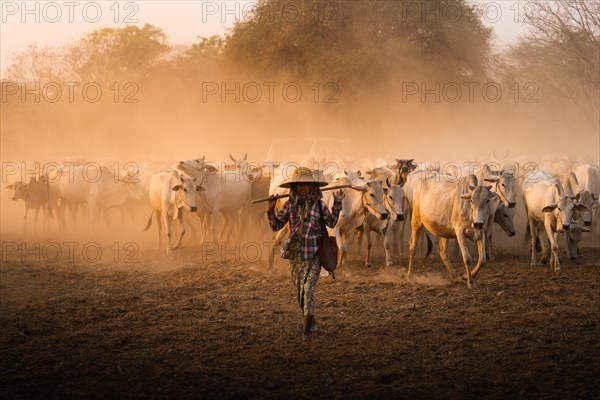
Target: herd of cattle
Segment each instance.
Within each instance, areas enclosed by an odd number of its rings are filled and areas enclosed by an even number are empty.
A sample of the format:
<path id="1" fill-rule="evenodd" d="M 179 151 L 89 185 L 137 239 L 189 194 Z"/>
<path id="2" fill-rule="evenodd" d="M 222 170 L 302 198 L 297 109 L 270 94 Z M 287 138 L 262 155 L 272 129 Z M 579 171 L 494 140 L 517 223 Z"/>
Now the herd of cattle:
<path id="1" fill-rule="evenodd" d="M 428 252 L 432 249 L 432 239 L 437 239 L 439 254 L 452 282 L 464 278 L 469 286 L 488 258 L 492 259 L 493 227 L 496 223 L 509 236 L 515 236 L 515 209 L 520 202 L 525 209 L 527 232 L 531 247 L 531 264 L 536 265 L 536 253 L 541 249 L 543 264 L 549 260 L 553 271 L 560 270 L 558 240 L 564 236 L 570 258 L 576 258 L 579 244 L 585 232 L 598 237 L 598 198 L 600 194 L 600 168 L 595 165 L 569 161 L 561 171 L 545 171 L 541 168 L 518 168 L 518 163 L 491 161 L 483 163 L 462 163 L 466 168 L 452 170 L 430 162 L 417 163 L 411 159 L 399 159 L 389 165 L 367 169 L 363 176 L 360 170 L 345 170 L 334 164 L 265 162 L 261 164 L 248 162 L 247 156 L 237 159 L 230 155 L 230 163 L 207 162 L 204 157 L 165 165 L 136 164 L 135 173 L 124 176 L 115 168 L 97 165 L 91 180 L 85 164 L 70 166 L 68 173 L 56 169 L 41 172 L 26 181 L 17 181 L 8 186 L 14 199 L 25 203 L 24 230 L 26 235 L 28 211 L 33 210 L 36 227 L 40 209 L 44 211 L 47 230 L 54 219 L 61 229 L 66 229 L 65 213 L 67 208 L 74 225 L 80 212 L 92 227 L 109 218 L 111 210 L 144 209 L 150 214 L 145 230 L 150 228 L 155 215 L 160 249 L 163 245 L 163 224 L 166 231 L 166 253 L 180 247 L 186 228 L 186 221 L 198 220 L 200 242 L 225 242 L 242 238 L 249 227 L 268 227 L 265 204 L 253 205 L 250 200 L 286 193 L 279 185 L 301 164 L 313 167 L 317 178 L 338 185 L 346 185 L 342 211 L 332 234 L 336 236 L 340 250 L 338 263 L 340 267 L 346 264 L 349 245 L 356 240 L 360 248 L 363 236 L 367 240 L 365 264 L 371 266 L 372 232 L 382 235 L 386 266 L 392 265 L 403 250 L 404 239 L 410 233 L 407 276 L 409 280 L 418 240 L 426 240 Z M 465 273 L 458 279 L 454 277 L 448 255 L 448 239 L 456 239 L 465 267 Z M 267 267 L 272 268 L 275 250 L 289 231 L 287 227 L 274 234 Z M 478 257 L 473 269 L 467 238 L 477 244 Z M 179 231 L 172 244 L 173 221 L 178 221 Z M 324 202 L 332 204 L 331 191 L 324 191 Z"/>

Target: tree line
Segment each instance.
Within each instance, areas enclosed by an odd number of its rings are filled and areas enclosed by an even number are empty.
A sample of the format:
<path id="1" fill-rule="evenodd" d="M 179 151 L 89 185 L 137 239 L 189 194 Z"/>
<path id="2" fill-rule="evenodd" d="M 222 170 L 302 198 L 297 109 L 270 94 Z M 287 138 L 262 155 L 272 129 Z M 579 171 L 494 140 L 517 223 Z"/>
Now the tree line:
<path id="1" fill-rule="evenodd" d="M 223 36 L 201 37 L 191 46 L 172 45 L 160 27 L 150 25 L 100 29 L 89 33 L 73 43 L 54 48 L 46 48 L 34 45 L 14 56 L 2 82 L 2 107 L 12 113 L 5 120 L 4 132 L 14 132 L 24 125 L 53 120 L 57 111 L 69 114 L 69 90 L 95 100 L 97 86 L 80 87 L 91 81 L 103 89 L 100 103 L 106 102 L 106 110 L 126 114 L 131 111 L 119 111 L 114 105 L 128 99 L 133 101 L 142 99 L 153 104 L 170 103 L 173 107 L 206 100 L 206 82 L 230 82 L 230 90 L 235 81 L 249 82 L 286 81 L 309 85 L 334 83 L 344 94 L 346 105 L 355 105 L 367 100 L 380 99 L 384 104 L 391 95 L 407 89 L 406 82 L 453 82 L 458 83 L 497 81 L 509 87 L 513 83 L 534 82 L 550 119 L 557 110 L 576 115 L 586 128 L 597 132 L 599 125 L 600 49 L 600 3 L 577 0 L 534 1 L 536 14 L 526 19 L 530 31 L 509 48 L 500 50 L 494 48 L 494 31 L 486 26 L 476 8 L 464 0 L 370 1 L 322 0 L 288 0 L 298 11 L 292 18 L 280 11 L 283 3 L 273 0 L 259 1 L 249 15 Z M 59 101 L 41 106 L 35 101 L 22 102 L 22 92 L 30 89 L 33 83 L 41 84 L 41 94 L 55 100 L 59 89 L 62 95 Z M 65 87 L 64 82 L 82 82 L 78 87 Z M 62 82 L 63 87 L 47 86 L 48 82 Z M 434 10 L 425 16 L 421 10 Z M 451 10 L 453 15 L 437 11 Z M 265 95 L 260 101 L 269 102 Z"/>

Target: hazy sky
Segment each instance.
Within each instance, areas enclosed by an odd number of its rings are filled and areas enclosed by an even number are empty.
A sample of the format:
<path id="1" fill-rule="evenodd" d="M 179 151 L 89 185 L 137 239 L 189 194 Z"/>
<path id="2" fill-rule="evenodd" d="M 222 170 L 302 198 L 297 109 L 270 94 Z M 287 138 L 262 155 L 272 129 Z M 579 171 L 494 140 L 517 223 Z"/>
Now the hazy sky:
<path id="1" fill-rule="evenodd" d="M 188 44 L 196 41 L 197 37 L 225 33 L 236 21 L 244 18 L 257 1 L 202 1 L 198 0 L 178 1 L 68 1 L 10 1 L 0 0 L 0 70 L 3 76 L 12 53 L 24 50 L 31 44 L 42 46 L 55 46 L 74 41 L 89 32 L 105 27 L 121 27 L 132 24 L 142 26 L 147 23 L 160 27 L 168 36 L 170 44 Z M 515 40 L 524 30 L 524 25 L 519 23 L 527 10 L 527 2 L 511 0 L 474 0 L 470 2 L 482 7 L 484 22 L 494 28 L 499 44 L 505 44 Z M 420 12 L 428 18 L 444 18 L 451 21 L 456 16 L 453 8 L 433 10 L 427 16 L 426 11 L 407 8 L 411 12 Z M 274 8 L 273 12 L 286 13 L 287 19 L 293 22 L 295 10 L 290 8 L 284 10 L 285 0 L 280 0 L 281 7 Z M 319 13 L 325 18 L 332 14 L 332 9 L 325 6 Z M 414 6 L 409 1 L 407 7 Z"/>

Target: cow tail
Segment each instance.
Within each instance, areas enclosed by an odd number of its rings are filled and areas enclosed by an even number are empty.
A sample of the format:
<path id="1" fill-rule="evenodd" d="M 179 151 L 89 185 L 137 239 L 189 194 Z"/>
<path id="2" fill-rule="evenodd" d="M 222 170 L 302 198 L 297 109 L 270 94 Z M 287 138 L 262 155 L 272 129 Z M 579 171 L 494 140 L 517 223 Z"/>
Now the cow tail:
<path id="1" fill-rule="evenodd" d="M 149 230 L 150 226 L 151 227 L 153 215 L 154 215 L 155 210 L 153 209 L 148 221 L 144 229 L 145 231 Z"/>
<path id="2" fill-rule="evenodd" d="M 426 251 L 425 259 L 427 258 L 432 251 L 433 247 L 432 241 L 427 233 L 428 232 L 425 232 L 425 236 L 427 241 L 427 253 Z"/>

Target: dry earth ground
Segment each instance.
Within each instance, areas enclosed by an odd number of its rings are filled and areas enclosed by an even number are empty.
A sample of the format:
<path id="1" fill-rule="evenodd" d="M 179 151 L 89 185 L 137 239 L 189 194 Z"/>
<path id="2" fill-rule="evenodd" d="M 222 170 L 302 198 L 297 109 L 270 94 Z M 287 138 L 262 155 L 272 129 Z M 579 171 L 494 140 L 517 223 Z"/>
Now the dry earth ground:
<path id="1" fill-rule="evenodd" d="M 570 261 L 562 254 L 563 272 L 554 275 L 547 266 L 531 267 L 526 253 L 505 254 L 482 270 L 475 289 L 449 284 L 437 255 L 415 270 L 414 284 L 405 283 L 403 267 L 365 269 L 357 260 L 335 280 L 321 276 L 317 291 L 317 318 L 319 331 L 304 343 L 299 332 L 301 317 L 296 305 L 286 262 L 278 259 L 273 274 L 266 274 L 263 261 L 251 262 L 233 252 L 209 257 L 189 244 L 168 257 L 148 246 L 115 257 L 109 245 L 101 247 L 105 254 L 97 262 L 87 262 L 76 251 L 73 262 L 64 255 L 55 263 L 18 253 L 3 237 L 0 294 L 0 396 L 5 399 L 58 398 L 322 398 L 531 399 L 600 398 L 600 249 L 589 245 L 577 261 Z"/>

